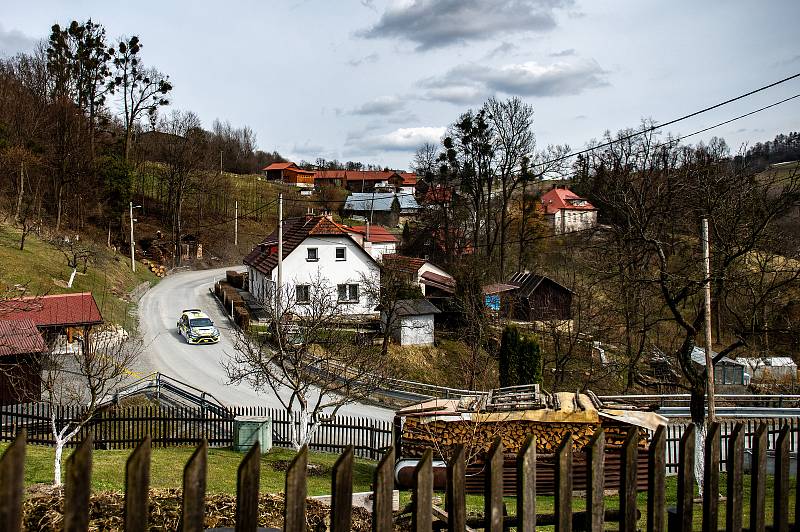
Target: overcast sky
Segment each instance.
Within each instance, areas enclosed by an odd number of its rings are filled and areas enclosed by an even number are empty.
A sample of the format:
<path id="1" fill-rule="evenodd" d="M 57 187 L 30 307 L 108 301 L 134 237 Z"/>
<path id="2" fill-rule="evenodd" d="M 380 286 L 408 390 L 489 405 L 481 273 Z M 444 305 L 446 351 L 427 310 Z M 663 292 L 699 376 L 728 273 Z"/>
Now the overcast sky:
<path id="1" fill-rule="evenodd" d="M 567 143 L 576 150 L 605 131 L 634 126 L 647 117 L 663 122 L 800 72 L 799 2 L 795 0 L 755 2 L 736 1 L 546 0 L 334 0 L 135 2 L 37 0 L 33 2 L 0 0 L 0 56 L 30 50 L 37 40 L 47 37 L 51 24 L 91 18 L 105 26 L 110 37 L 139 34 L 144 62 L 169 74 L 174 85 L 173 106 L 197 112 L 207 128 L 217 118 L 254 128 L 261 150 L 277 150 L 290 160 L 332 158 L 408 168 L 415 148 L 426 140 L 438 141 L 444 129 L 465 110 L 478 107 L 488 96 L 518 96 L 534 105 L 538 146 Z M 698 137 L 723 136 L 732 147 L 773 138 L 777 133 L 800 129 L 800 98 Z M 800 78 L 766 92 L 673 126 L 671 132 L 685 134 L 799 93 Z"/>

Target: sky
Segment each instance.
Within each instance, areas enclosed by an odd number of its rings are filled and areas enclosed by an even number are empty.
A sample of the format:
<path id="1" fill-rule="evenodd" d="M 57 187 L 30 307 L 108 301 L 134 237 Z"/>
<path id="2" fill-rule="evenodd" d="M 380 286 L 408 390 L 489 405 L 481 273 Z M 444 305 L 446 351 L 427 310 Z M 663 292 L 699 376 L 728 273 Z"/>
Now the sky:
<path id="1" fill-rule="evenodd" d="M 105 26 L 109 37 L 138 35 L 143 43 L 142 61 L 168 74 L 173 85 L 172 107 L 194 111 L 209 129 L 214 119 L 228 120 L 234 127 L 249 126 L 256 132 L 258 147 L 297 161 L 319 158 L 358 161 L 401 169 L 410 167 L 415 149 L 424 141 L 438 142 L 447 128 L 466 110 L 479 108 L 488 97 L 519 97 L 534 106 L 537 147 L 566 143 L 575 151 L 606 132 L 636 126 L 646 117 L 662 123 L 800 72 L 799 1 L 777 1 L 505 0 L 424 0 L 148 1 L 128 2 L 39 0 L 32 2 L 0 0 L 0 56 L 30 51 L 53 24 L 90 19 Z M 799 128 L 800 98 L 692 138 L 693 143 L 719 135 L 735 150 Z M 800 93 L 800 77 L 782 85 L 670 127 L 672 134 L 687 134 Z"/>

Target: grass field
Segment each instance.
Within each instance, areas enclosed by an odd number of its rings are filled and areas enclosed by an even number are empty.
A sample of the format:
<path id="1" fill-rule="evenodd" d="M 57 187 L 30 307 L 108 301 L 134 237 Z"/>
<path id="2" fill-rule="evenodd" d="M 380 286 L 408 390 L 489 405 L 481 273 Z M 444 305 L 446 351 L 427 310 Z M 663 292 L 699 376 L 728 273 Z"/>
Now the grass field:
<path id="1" fill-rule="evenodd" d="M 136 273 L 131 272 L 129 259 L 101 245 L 96 246 L 95 258 L 90 264 L 85 275 L 79 269 L 71 289 L 66 287 L 71 271 L 63 254 L 34 234 L 27 235 L 23 251 L 19 249 L 20 231 L 11 225 L 0 224 L 0 289 L 4 285 L 12 288 L 16 285 L 27 286 L 27 294 L 34 295 L 92 291 L 106 321 L 125 325 L 132 319 L 129 315 L 130 305 L 126 297 L 136 287 L 146 280 L 153 284 L 159 279 L 140 263 Z"/>

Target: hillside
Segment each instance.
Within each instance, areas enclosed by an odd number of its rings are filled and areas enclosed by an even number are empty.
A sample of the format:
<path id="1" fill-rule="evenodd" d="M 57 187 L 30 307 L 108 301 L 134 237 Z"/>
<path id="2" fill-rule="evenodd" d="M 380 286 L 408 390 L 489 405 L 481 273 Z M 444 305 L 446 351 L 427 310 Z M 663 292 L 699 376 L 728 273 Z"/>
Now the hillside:
<path id="1" fill-rule="evenodd" d="M 78 270 L 71 289 L 66 287 L 72 270 L 68 267 L 66 258 L 59 250 L 34 233 L 27 236 L 23 251 L 19 249 L 20 231 L 7 223 L 0 223 L 0 288 L 3 292 L 13 296 L 25 293 L 31 295 L 92 291 L 106 321 L 126 325 L 133 319 L 128 312 L 131 306 L 129 294 L 143 282 L 155 283 L 158 279 L 139 262 L 136 273 L 131 272 L 129 259 L 103 245 L 90 244 L 94 255 L 88 262 L 86 274 L 82 273 L 82 265 Z"/>

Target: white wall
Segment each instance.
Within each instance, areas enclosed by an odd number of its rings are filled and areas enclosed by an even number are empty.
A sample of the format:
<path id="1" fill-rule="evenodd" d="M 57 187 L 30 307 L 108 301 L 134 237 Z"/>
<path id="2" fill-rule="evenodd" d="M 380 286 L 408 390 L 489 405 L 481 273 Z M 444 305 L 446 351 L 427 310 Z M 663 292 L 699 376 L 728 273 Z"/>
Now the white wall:
<path id="1" fill-rule="evenodd" d="M 289 290 L 293 295 L 296 284 L 314 284 L 318 276 L 326 281 L 335 299 L 338 284 L 361 284 L 362 273 L 367 276 L 380 276 L 379 267 L 349 236 L 333 236 L 313 237 L 307 238 L 283 260 L 283 276 L 284 290 Z M 344 303 L 340 306 L 345 314 L 375 314 L 374 308 L 376 303 L 368 300 L 362 286 L 359 286 L 359 303 Z M 317 247 L 319 260 L 315 262 L 307 260 L 307 249 L 311 247 Z M 335 252 L 336 247 L 346 247 L 346 260 L 336 261 Z M 277 267 L 272 271 L 272 280 L 277 282 Z M 302 311 L 303 305 L 296 305 L 297 312 Z"/>
<path id="2" fill-rule="evenodd" d="M 553 216 L 554 229 L 556 233 L 565 233 L 575 231 L 584 230 L 595 226 L 597 222 L 597 211 L 578 210 L 568 209 L 559 209 Z"/>
<path id="3" fill-rule="evenodd" d="M 385 254 L 396 254 L 396 242 L 387 242 L 385 243 L 372 243 L 368 250 L 371 256 L 377 261 L 381 260 L 382 256 Z"/>
<path id="4" fill-rule="evenodd" d="M 400 323 L 398 329 L 399 335 L 399 339 L 397 338 L 398 334 L 394 337 L 399 340 L 400 345 L 432 345 L 434 342 L 434 318 L 433 314 L 417 316 L 407 316 L 399 319 Z"/>

